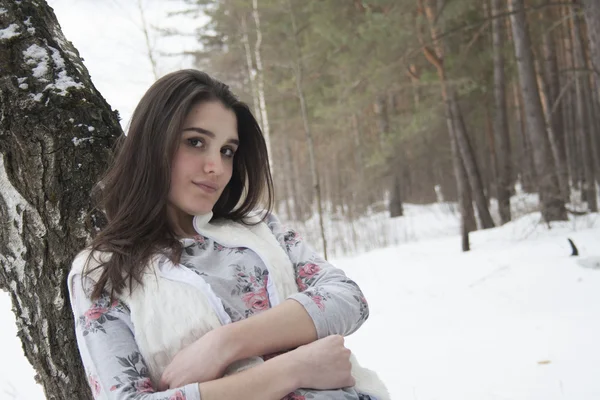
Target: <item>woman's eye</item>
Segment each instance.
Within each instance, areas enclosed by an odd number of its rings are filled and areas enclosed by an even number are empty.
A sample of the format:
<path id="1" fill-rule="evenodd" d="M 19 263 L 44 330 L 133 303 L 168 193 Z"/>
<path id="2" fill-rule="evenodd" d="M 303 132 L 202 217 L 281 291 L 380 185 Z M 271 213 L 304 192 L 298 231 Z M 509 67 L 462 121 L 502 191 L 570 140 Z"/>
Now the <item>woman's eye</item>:
<path id="1" fill-rule="evenodd" d="M 236 153 L 230 148 L 225 148 L 222 150 L 222 154 L 223 154 L 227 157 L 234 157 L 232 156 Z"/>
<path id="2" fill-rule="evenodd" d="M 197 138 L 190 138 L 192 139 L 188 139 L 188 143 L 193 147 L 199 147 L 203 146 L 203 141 Z"/>

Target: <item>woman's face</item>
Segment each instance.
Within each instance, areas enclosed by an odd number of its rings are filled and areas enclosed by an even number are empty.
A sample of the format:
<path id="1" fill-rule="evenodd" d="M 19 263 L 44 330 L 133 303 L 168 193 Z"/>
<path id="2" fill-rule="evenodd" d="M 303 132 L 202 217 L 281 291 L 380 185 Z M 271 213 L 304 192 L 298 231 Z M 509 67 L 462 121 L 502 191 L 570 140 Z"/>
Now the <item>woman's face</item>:
<path id="1" fill-rule="evenodd" d="M 177 226 L 185 229 L 191 216 L 209 213 L 221 195 L 224 189 L 231 179 L 233 166 L 233 157 L 239 145 L 236 114 L 226 107 L 219 101 L 212 101 L 198 104 L 193 107 L 184 122 L 179 144 L 172 163 L 170 191 L 168 197 L 168 211 L 169 219 Z"/>

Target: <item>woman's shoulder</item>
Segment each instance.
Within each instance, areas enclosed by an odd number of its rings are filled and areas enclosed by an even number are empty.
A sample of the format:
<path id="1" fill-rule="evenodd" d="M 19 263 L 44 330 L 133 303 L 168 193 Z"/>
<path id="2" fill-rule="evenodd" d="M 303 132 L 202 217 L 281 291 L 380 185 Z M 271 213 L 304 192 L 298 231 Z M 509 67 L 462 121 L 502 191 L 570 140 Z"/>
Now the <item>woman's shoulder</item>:
<path id="1" fill-rule="evenodd" d="M 101 251 L 92 251 L 91 247 L 87 247 L 76 255 L 72 263 L 69 275 L 71 276 L 87 274 L 93 274 L 93 272 L 98 270 L 104 264 L 109 261 L 112 253 Z"/>

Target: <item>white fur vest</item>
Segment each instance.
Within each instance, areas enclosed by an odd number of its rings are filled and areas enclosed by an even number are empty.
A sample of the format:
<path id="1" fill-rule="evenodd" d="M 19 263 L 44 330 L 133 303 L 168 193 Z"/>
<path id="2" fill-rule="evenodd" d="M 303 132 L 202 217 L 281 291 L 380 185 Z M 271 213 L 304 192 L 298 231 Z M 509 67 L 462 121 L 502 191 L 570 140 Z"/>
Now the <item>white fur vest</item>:
<path id="1" fill-rule="evenodd" d="M 168 261 L 162 263 L 157 256 L 150 263 L 140 285 L 136 287 L 130 295 L 126 289 L 119 297 L 130 309 L 131 319 L 135 329 L 135 340 L 146 363 L 152 380 L 155 385 L 159 382 L 162 373 L 176 354 L 184 347 L 201 337 L 207 332 L 231 321 L 222 304 L 211 288 L 201 277 L 182 265 L 174 265 Z M 276 306 L 298 290 L 291 261 L 266 223 L 248 226 L 230 221 L 208 222 L 212 215 L 194 217 L 194 227 L 198 233 L 210 238 L 227 247 L 243 247 L 251 249 L 262 259 L 269 273 L 267 290 L 271 306 Z M 356 390 L 380 400 L 390 400 L 387 389 L 376 373 L 360 366 L 352 355 L 352 373 L 356 381 Z M 68 281 L 70 286 L 73 276 L 94 268 L 111 256 L 107 253 L 95 254 L 87 264 L 89 249 L 76 256 Z M 262 358 L 255 357 L 232 364 L 227 370 L 227 374 L 233 374 L 262 362 Z M 98 277 L 100 272 L 97 268 L 90 278 Z"/>

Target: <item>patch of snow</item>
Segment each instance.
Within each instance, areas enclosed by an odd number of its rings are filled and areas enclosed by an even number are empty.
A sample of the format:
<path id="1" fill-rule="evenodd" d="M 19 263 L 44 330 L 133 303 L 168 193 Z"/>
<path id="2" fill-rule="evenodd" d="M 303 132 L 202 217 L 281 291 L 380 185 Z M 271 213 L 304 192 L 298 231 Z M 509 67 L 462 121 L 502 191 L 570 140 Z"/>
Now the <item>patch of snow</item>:
<path id="1" fill-rule="evenodd" d="M 65 64 L 64 60 L 60 54 L 59 50 L 50 46 L 48 46 L 49 48 L 52 52 L 52 58 L 54 62 L 56 68 L 63 69 L 65 68 Z"/>
<path id="2" fill-rule="evenodd" d="M 91 143 L 93 143 L 94 139 L 93 137 L 84 138 L 80 138 L 74 137 L 72 140 L 73 144 L 76 146 L 78 146 L 87 141 L 88 141 Z"/>
<path id="3" fill-rule="evenodd" d="M 88 131 L 90 132 L 94 132 L 95 130 L 96 129 L 92 126 L 88 126 Z"/>
<path id="4" fill-rule="evenodd" d="M 8 28 L 2 29 L 0 31 L 0 40 L 4 40 L 12 38 L 21 35 L 18 31 L 19 26 L 16 24 L 12 24 L 7 27 Z"/>
<path id="5" fill-rule="evenodd" d="M 27 90 L 29 87 L 29 85 L 25 83 L 22 84 L 21 85 L 20 83 L 19 88 L 23 90 Z"/>
<path id="6" fill-rule="evenodd" d="M 28 49 L 26 49 L 23 53 L 25 61 L 28 65 L 34 66 L 33 71 L 33 76 L 42 81 L 48 81 L 45 77 L 48 73 L 48 63 L 50 58 L 47 51 L 42 47 L 36 44 L 32 44 Z"/>
<path id="7" fill-rule="evenodd" d="M 66 91 L 70 88 L 74 88 L 81 89 L 84 87 L 81 83 L 74 81 L 69 75 L 68 77 L 67 71 L 60 71 L 59 76 L 55 83 L 47 86 L 44 90 L 53 89 L 57 89 L 60 95 L 65 96 L 69 93 Z"/>
<path id="8" fill-rule="evenodd" d="M 24 22 L 27 27 L 28 32 L 33 35 L 34 35 L 36 31 L 31 22 L 31 17 L 28 17 Z"/>
<path id="9" fill-rule="evenodd" d="M 6 14 L 8 11 L 4 8 L 0 8 L 0 15 Z"/>

